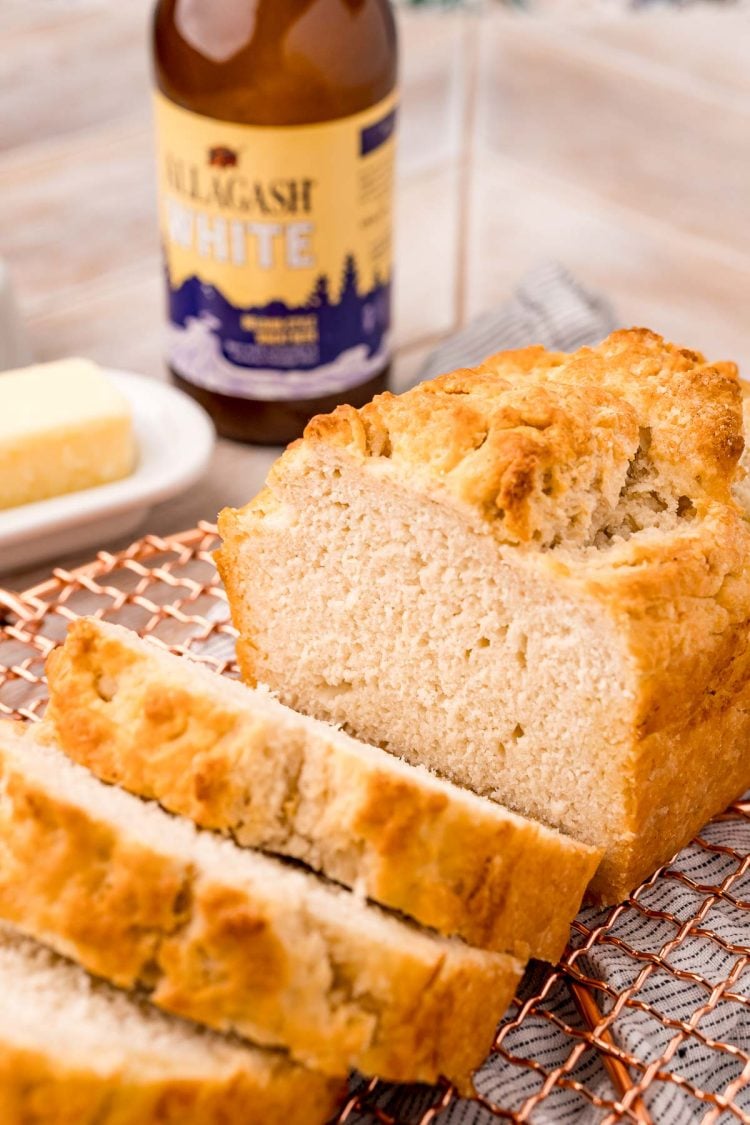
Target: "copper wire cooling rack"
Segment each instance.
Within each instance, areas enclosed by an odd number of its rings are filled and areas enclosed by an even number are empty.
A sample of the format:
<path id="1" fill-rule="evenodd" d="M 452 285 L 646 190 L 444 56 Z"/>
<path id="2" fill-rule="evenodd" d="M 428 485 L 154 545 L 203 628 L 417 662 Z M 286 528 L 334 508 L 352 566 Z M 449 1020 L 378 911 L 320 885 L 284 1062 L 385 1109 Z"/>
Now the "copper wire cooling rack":
<path id="1" fill-rule="evenodd" d="M 491 1125 L 501 1119 L 522 1122 L 711 1122 L 750 1121 L 750 802 L 737 802 L 690 846 L 617 908 L 583 912 L 574 924 L 565 956 L 557 967 L 533 966 L 500 1025 L 491 1056 L 475 1078 L 481 1097 L 462 1100 L 449 1086 L 398 1088 L 354 1077 L 335 1125 Z M 224 595 L 210 555 L 217 542 L 215 528 L 207 524 L 171 538 L 146 537 L 119 554 L 100 553 L 94 562 L 74 571 L 54 570 L 52 578 L 20 595 L 0 589 L 0 715 L 39 719 L 47 698 L 42 666 L 48 653 L 64 637 L 68 621 L 82 614 L 94 614 L 129 626 L 181 653 L 189 650 L 224 674 L 235 675 L 233 636 Z M 747 1039 L 736 1031 L 748 1024 Z"/>

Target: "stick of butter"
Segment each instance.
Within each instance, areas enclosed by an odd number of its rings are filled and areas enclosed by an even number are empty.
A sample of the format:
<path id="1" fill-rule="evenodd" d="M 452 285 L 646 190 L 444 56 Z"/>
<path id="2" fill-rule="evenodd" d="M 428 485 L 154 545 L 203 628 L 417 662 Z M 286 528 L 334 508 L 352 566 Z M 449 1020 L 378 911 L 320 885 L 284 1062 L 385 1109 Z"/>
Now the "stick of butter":
<path id="1" fill-rule="evenodd" d="M 137 458 L 131 411 L 128 402 L 93 362 L 81 359 L 69 359 L 0 373 L 0 510 L 95 486 L 125 477 L 134 470 Z"/>

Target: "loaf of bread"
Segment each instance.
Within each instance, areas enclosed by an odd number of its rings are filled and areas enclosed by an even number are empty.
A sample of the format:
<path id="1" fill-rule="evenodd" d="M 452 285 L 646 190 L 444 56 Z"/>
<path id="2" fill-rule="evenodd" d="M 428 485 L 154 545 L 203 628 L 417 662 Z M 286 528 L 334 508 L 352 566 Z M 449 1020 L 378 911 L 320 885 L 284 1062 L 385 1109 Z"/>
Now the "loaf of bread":
<path id="1" fill-rule="evenodd" d="M 125 792 L 102 784 L 83 768 L 69 761 L 46 733 L 0 723 L 0 917 L 120 987 L 142 986 L 158 1006 L 222 1031 L 233 1031 L 261 1045 L 284 1047 L 300 1061 L 329 1074 L 344 1074 L 351 1067 L 397 1081 L 433 1081 L 441 1074 L 468 1090 L 470 1073 L 486 1057 L 497 1022 L 513 994 L 523 966 L 511 956 L 472 949 L 459 940 L 440 937 L 390 915 L 354 895 L 277 860 L 242 849 Z"/>
<path id="2" fill-rule="evenodd" d="M 249 1125 L 325 1125 L 334 1110 L 344 1083 L 295 1066 L 281 1052 L 262 1050 L 237 1043 L 177 1018 L 164 1015 L 150 1005 L 90 977 L 83 970 L 7 926 L 0 926 L 0 1120 L 3 1125 Z"/>
<path id="3" fill-rule="evenodd" d="M 295 857 L 339 881 L 442 932 L 460 935 L 475 946 L 556 961 L 569 937 L 569 927 L 598 861 L 599 853 L 405 763 L 379 749 L 359 743 L 329 725 L 295 714 L 266 692 L 251 690 L 185 658 L 177 657 L 121 627 L 85 617 L 72 623 L 65 644 L 52 653 L 47 665 L 51 699 L 46 716 L 66 754 L 109 783 L 116 783 L 144 798 L 154 798 L 171 811 L 232 836 L 239 844 Z"/>
<path id="4" fill-rule="evenodd" d="M 267 683 L 288 705 L 317 716 L 606 851 L 591 890 L 602 901 L 617 901 L 690 839 L 701 826 L 750 784 L 750 528 L 731 493 L 743 444 L 740 389 L 735 368 L 665 342 L 645 329 L 616 332 L 600 345 L 567 356 L 535 347 L 494 356 L 476 369 L 453 372 L 398 396 L 382 395 L 360 410 L 344 407 L 314 420 L 272 468 L 264 491 L 244 509 L 222 513 L 218 561 L 240 637 L 238 654 L 246 681 Z"/>

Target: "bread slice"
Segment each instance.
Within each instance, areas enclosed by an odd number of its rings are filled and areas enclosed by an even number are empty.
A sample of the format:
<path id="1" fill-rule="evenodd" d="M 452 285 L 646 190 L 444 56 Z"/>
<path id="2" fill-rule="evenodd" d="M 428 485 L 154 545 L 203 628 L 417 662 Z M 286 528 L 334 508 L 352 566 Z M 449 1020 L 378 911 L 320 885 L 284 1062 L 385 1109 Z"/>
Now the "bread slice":
<path id="1" fill-rule="evenodd" d="M 0 1116 L 3 1125 L 247 1125 L 251 1120 L 266 1125 L 324 1125 L 335 1109 L 342 1083 L 296 1066 L 281 1053 L 249 1047 L 158 1011 L 150 1005 L 90 977 L 85 971 L 6 926 L 0 926 Z"/>
<path id="2" fill-rule="evenodd" d="M 715 364 L 638 329 L 615 333 L 600 346 L 565 355 L 534 348 L 497 355 L 478 368 L 443 376 L 399 396 L 382 395 L 360 410 L 345 407 L 314 420 L 271 470 L 267 488 L 246 508 L 221 514 L 223 544 L 217 558 L 240 636 L 238 654 L 246 681 L 267 683 L 286 704 L 331 722 L 606 851 L 591 891 L 603 901 L 616 901 L 691 838 L 704 822 L 750 785 L 750 526 L 729 495 L 743 443 L 739 384 L 733 364 Z"/>
<path id="3" fill-rule="evenodd" d="M 233 1031 L 263 1045 L 285 1047 L 300 1061 L 329 1074 L 344 1074 L 350 1066 L 397 1081 L 432 1081 L 442 1074 L 467 1090 L 470 1072 L 486 1057 L 497 1022 L 512 996 L 523 966 L 510 956 L 476 950 L 455 939 L 441 938 L 366 904 L 364 900 L 277 860 L 242 849 L 125 792 L 104 785 L 50 744 L 42 744 L 34 734 L 22 736 L 23 724 L 0 724 L 0 916 L 118 986 L 143 986 L 157 1005 L 222 1031 Z"/>
<path id="4" fill-rule="evenodd" d="M 102 778 L 187 816 L 201 826 L 230 834 L 237 842 L 297 858 L 337 880 L 444 933 L 458 934 L 475 946 L 557 960 L 569 936 L 569 928 L 599 857 L 596 851 L 513 814 L 318 721 L 297 715 L 265 692 L 250 690 L 187 659 L 177 657 L 117 626 L 89 618 L 73 621 L 64 645 L 53 652 L 47 664 L 51 698 L 46 715 L 66 753 Z"/>

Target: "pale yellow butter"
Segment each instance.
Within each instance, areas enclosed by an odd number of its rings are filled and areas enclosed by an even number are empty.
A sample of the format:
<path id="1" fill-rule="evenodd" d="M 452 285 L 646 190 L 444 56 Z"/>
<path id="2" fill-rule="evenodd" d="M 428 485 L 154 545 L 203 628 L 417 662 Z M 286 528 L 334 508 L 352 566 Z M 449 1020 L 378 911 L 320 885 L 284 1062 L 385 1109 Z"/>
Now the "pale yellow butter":
<path id="1" fill-rule="evenodd" d="M 93 362 L 81 359 L 69 359 L 0 373 L 0 510 L 99 485 L 125 477 L 134 470 L 137 454 L 131 411 L 126 399 Z"/>

